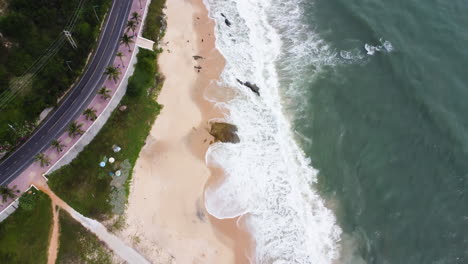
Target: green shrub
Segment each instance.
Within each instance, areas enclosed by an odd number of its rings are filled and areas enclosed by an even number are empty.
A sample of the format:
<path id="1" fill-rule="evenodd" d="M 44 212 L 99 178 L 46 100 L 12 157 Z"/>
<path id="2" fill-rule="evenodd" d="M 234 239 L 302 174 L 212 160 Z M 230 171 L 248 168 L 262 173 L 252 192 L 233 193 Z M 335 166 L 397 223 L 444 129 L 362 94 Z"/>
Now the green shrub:
<path id="1" fill-rule="evenodd" d="M 147 38 L 154 41 L 154 42 L 158 43 L 161 38 L 162 38 L 165 31 L 166 24 L 164 15 L 163 10 L 166 0 L 152 0 L 149 6 L 147 15 L 145 25 L 143 32 L 143 37 Z"/>

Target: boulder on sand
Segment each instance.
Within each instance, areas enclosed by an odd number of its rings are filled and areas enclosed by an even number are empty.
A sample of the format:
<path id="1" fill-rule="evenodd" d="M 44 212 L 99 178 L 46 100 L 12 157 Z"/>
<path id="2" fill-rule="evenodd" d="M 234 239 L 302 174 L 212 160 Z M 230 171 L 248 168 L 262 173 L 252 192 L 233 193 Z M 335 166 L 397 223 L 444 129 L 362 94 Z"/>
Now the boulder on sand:
<path id="1" fill-rule="evenodd" d="M 211 128 L 209 132 L 215 139 L 215 141 L 220 141 L 224 143 L 238 143 L 241 141 L 236 133 L 238 129 L 235 125 L 223 122 L 212 122 L 211 124 Z"/>

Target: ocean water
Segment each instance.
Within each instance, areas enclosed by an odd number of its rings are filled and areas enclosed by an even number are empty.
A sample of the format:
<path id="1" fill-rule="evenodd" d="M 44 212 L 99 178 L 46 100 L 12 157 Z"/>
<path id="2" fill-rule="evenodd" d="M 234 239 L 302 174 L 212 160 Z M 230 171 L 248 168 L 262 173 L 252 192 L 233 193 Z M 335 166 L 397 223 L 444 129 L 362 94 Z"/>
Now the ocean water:
<path id="1" fill-rule="evenodd" d="M 211 17 L 216 20 L 217 47 L 227 60 L 219 83 L 236 91 L 236 98 L 222 104 L 230 113 L 225 119 L 239 126 L 240 144 L 213 144 L 207 155 L 207 162 L 224 167 L 226 177 L 223 183 L 206 190 L 206 207 L 211 214 L 219 218 L 242 216 L 257 243 L 253 263 L 438 263 L 468 263 L 468 117 L 468 2 L 460 0 L 443 1 L 437 0 L 371 0 L 205 0 Z M 261 95 L 257 96 L 235 80 L 257 83 Z M 223 14 L 232 24 L 227 27 Z"/>

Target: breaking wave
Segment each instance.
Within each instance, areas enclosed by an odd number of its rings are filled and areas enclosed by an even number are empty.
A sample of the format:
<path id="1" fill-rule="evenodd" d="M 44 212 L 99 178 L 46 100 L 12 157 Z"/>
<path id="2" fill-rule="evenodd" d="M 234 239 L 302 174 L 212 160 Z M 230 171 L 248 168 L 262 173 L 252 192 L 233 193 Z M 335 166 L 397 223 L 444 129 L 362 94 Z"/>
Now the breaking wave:
<path id="1" fill-rule="evenodd" d="M 279 77 L 279 72 L 301 70 L 300 65 L 314 64 L 318 68 L 322 65 L 332 65 L 336 59 L 336 54 L 330 51 L 326 45 L 307 28 L 301 24 L 299 18 L 301 14 L 299 2 L 291 1 L 287 2 L 271 0 L 250 1 L 242 0 L 205 0 L 210 15 L 216 22 L 215 32 L 217 39 L 215 44 L 227 61 L 221 76 L 221 85 L 231 87 L 237 93 L 234 98 L 222 105 L 230 111 L 225 120 L 237 125 L 240 144 L 214 143 L 208 151 L 206 158 L 209 164 L 223 167 L 225 174 L 225 180 L 217 186 L 211 186 L 205 190 L 205 204 L 209 213 L 218 218 L 231 218 L 244 215 L 246 223 L 256 242 L 255 255 L 253 259 L 255 263 L 332 263 L 339 255 L 339 243 L 341 230 L 337 225 L 333 212 L 325 206 L 325 202 L 314 188 L 318 174 L 294 139 L 294 133 L 283 111 L 280 87 L 285 84 L 284 90 L 299 91 L 298 84 L 293 78 Z M 259 97 L 237 81 L 255 83 L 260 89 Z M 285 62 L 284 58 L 297 58 L 296 62 Z M 228 19 L 230 26 L 224 20 Z M 300 56 L 306 54 L 315 56 Z"/>

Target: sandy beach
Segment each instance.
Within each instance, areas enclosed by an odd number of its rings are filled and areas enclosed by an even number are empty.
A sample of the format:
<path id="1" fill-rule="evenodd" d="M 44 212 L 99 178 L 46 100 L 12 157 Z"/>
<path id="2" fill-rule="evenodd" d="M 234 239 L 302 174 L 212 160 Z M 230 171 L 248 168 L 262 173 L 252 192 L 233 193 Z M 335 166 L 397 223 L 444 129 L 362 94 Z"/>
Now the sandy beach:
<path id="1" fill-rule="evenodd" d="M 130 242 L 153 263 L 246 263 L 245 248 L 248 243 L 248 236 L 237 229 L 234 220 L 217 220 L 208 215 L 204 207 L 204 188 L 213 172 L 205 164 L 205 153 L 213 139 L 208 133 L 210 119 L 223 117 L 222 111 L 203 98 L 206 92 L 210 93 L 218 99 L 228 95 L 218 93 L 215 85 L 224 65 L 224 59 L 214 47 L 214 22 L 208 18 L 206 9 L 201 1 L 168 0 L 166 12 L 168 27 L 161 46 L 164 50 L 159 59 L 160 70 L 166 79 L 157 101 L 164 106 L 154 125 L 136 164 L 126 214 L 127 226 L 120 235 Z M 192 57 L 196 55 L 204 58 L 196 60 Z M 194 68 L 201 65 L 201 69 Z"/>

